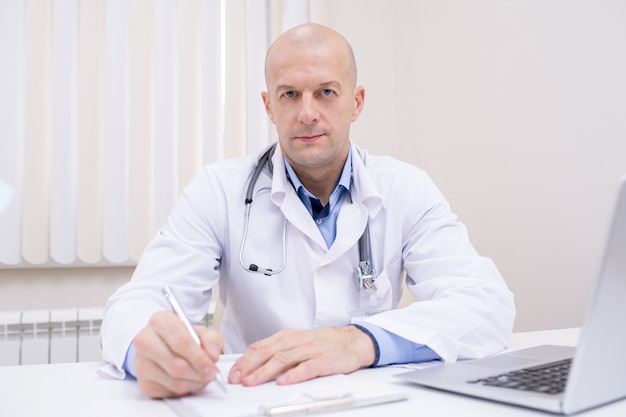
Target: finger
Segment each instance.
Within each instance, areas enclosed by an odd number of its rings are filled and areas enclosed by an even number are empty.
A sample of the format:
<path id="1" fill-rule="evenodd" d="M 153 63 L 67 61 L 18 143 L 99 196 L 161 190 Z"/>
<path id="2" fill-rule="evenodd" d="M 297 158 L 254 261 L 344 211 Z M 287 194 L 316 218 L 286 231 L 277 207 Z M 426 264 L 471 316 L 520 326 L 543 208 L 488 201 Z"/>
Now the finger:
<path id="1" fill-rule="evenodd" d="M 204 350 L 197 346 L 177 317 L 168 312 L 155 314 L 145 329 L 138 334 L 134 341 L 136 352 L 135 368 L 140 388 L 151 397 L 176 396 L 184 395 L 203 388 L 215 377 L 216 371 L 214 362 Z M 194 367 L 194 360 L 198 360 L 204 367 L 199 370 Z M 181 325 L 184 331 L 177 329 Z"/>
<path id="2" fill-rule="evenodd" d="M 229 381 L 232 383 L 241 383 L 248 386 L 261 384 L 273 379 L 302 360 L 301 356 L 295 354 L 303 336 L 306 332 L 295 330 L 285 329 L 267 338 L 254 343 L 249 348 L 233 366 L 229 375 Z"/>
<path id="3" fill-rule="evenodd" d="M 222 335 L 218 332 L 214 330 L 211 330 L 203 326 L 194 326 L 196 330 L 201 341 L 202 347 L 212 360 L 215 362 L 219 361 L 219 357 L 222 353 L 224 343 L 224 339 Z"/>
<path id="4" fill-rule="evenodd" d="M 330 375 L 334 373 L 323 368 L 323 362 L 316 360 L 309 360 L 300 363 L 296 366 L 289 369 L 284 373 L 276 378 L 276 383 L 279 385 L 286 385 L 293 384 L 309 380 L 317 377 Z"/>
<path id="5" fill-rule="evenodd" d="M 277 352 L 272 358 L 248 377 L 244 378 L 243 384 L 248 385 L 266 382 L 275 377 L 278 385 L 286 385 L 300 382 L 312 379 L 317 377 L 330 375 L 338 373 L 343 373 L 343 364 L 346 358 L 336 357 L 328 354 L 329 350 L 326 345 L 327 341 L 311 340 L 311 343 L 301 345 L 286 351 Z M 254 381 L 248 381 L 249 378 Z"/>
<path id="6" fill-rule="evenodd" d="M 215 362 L 200 345 L 198 346 L 189 332 L 182 322 L 174 313 L 168 312 L 164 312 L 163 317 L 159 317 L 155 324 L 155 329 L 167 347 L 174 356 L 184 359 L 188 364 L 190 368 L 194 370 L 197 375 L 205 379 L 207 374 L 214 375 L 215 366 Z M 168 371 L 175 374 L 181 370 L 177 368 L 167 369 L 168 366 L 181 366 L 172 361 L 168 361 L 164 365 Z"/>
<path id="7" fill-rule="evenodd" d="M 241 383 L 245 386 L 252 386 L 262 384 L 275 379 L 276 378 L 287 370 L 300 363 L 301 356 L 297 354 L 298 350 L 292 349 L 290 350 L 276 352 L 269 360 L 242 379 Z"/>
<path id="8" fill-rule="evenodd" d="M 154 399 L 158 399 L 178 397 L 184 396 L 184 394 L 178 395 L 172 391 L 168 389 L 160 383 L 153 380 L 148 380 L 141 378 L 142 379 L 137 379 L 137 383 L 140 390 L 145 394 Z"/>
<path id="9" fill-rule="evenodd" d="M 185 396 L 191 393 L 200 391 L 206 386 L 211 378 L 207 378 L 207 380 L 191 380 L 172 375 L 169 371 L 165 371 L 165 369 L 160 367 L 156 363 L 156 366 L 150 366 L 140 372 L 138 370 L 138 376 L 137 380 L 139 388 L 145 393 L 153 398 L 178 397 Z M 137 367 L 142 368 L 141 362 L 138 362 Z"/>
<path id="10" fill-rule="evenodd" d="M 237 384 L 241 383 L 244 378 L 264 364 L 274 355 L 273 345 L 274 347 L 276 344 L 275 339 L 277 339 L 276 334 L 268 338 L 258 341 L 250 345 L 248 349 L 243 354 L 232 366 L 228 376 L 229 383 Z"/>

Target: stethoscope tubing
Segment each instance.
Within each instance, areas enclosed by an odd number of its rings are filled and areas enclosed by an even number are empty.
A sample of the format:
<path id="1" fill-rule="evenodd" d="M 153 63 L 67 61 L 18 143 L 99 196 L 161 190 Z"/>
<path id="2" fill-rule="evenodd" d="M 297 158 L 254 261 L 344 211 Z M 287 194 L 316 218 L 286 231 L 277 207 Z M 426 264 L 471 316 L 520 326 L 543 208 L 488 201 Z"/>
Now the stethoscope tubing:
<path id="1" fill-rule="evenodd" d="M 282 246 L 283 258 L 282 265 L 277 269 L 262 268 L 255 264 L 249 264 L 249 267 L 244 261 L 243 256 L 248 234 L 251 205 L 253 201 L 254 191 L 254 187 L 265 165 L 267 164 L 271 174 L 273 174 L 273 167 L 271 159 L 277 145 L 276 142 L 260 157 L 250 179 L 246 190 L 245 203 L 246 208 L 244 229 L 239 256 L 239 260 L 242 267 L 248 272 L 262 274 L 269 276 L 275 275 L 283 271 L 286 265 L 286 239 L 287 219 L 283 215 L 283 227 Z M 360 259 L 358 271 L 368 274 L 373 274 L 375 280 L 376 272 L 372 267 L 371 256 L 371 250 L 369 232 L 369 226 L 367 223 L 365 229 L 359 241 L 359 251 Z"/>
<path id="2" fill-rule="evenodd" d="M 248 267 L 244 261 L 243 256 L 249 228 L 249 222 L 252 199 L 246 200 L 245 219 L 244 230 L 241 247 L 240 246 L 239 260 L 242 267 L 249 272 L 263 274 L 267 276 L 271 276 L 279 273 L 283 271 L 286 265 L 286 237 L 287 221 L 286 217 L 283 217 L 282 252 L 283 252 L 282 257 L 283 259 L 282 264 L 278 269 L 274 270 L 267 268 L 262 268 L 255 264 L 250 264 Z"/>

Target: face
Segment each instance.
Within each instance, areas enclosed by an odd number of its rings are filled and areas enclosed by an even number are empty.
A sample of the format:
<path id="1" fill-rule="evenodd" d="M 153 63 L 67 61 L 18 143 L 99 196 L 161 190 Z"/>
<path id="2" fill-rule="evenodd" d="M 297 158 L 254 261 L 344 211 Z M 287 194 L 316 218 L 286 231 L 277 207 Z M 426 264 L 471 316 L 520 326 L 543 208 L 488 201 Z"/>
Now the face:
<path id="1" fill-rule="evenodd" d="M 311 174 L 337 171 L 342 168 L 348 153 L 350 124 L 357 119 L 362 109 L 364 100 L 364 87 L 355 87 L 355 73 L 350 71 L 351 55 L 340 41 L 328 41 L 303 45 L 286 42 L 275 44 L 270 52 L 266 65 L 267 92 L 262 93 L 265 108 L 271 120 L 276 126 L 281 148 L 287 159 L 299 175 L 307 172 Z"/>

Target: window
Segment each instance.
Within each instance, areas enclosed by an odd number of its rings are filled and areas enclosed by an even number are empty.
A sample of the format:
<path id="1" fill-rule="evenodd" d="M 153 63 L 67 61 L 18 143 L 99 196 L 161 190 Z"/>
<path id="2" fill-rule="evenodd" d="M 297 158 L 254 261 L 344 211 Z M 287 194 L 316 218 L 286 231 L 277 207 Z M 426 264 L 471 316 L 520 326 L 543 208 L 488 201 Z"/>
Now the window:
<path id="1" fill-rule="evenodd" d="M 258 94 L 264 88 L 263 61 L 273 27 L 288 27 L 308 19 L 308 1 L 299 0 L 281 8 L 281 2 L 250 0 L 60 0 L 39 2 L 23 0 L 0 1 L 0 173 L 0 179 L 14 188 L 15 196 L 0 219 L 0 267 L 112 265 L 134 265 L 149 240 L 165 219 L 181 190 L 202 165 L 229 156 L 260 150 L 271 141 L 271 131 Z M 278 6 L 282 14 L 272 27 Z"/>

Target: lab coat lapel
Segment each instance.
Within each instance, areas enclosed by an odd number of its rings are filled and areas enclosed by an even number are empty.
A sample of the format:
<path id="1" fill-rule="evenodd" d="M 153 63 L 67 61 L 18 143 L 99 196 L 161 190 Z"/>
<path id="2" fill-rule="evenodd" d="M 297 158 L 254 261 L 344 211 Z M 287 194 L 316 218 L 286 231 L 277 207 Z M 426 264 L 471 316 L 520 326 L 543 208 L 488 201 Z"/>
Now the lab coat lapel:
<path id="1" fill-rule="evenodd" d="M 302 202 L 294 191 L 292 190 L 286 194 L 281 209 L 289 223 L 299 230 L 317 244 L 324 249 L 326 249 L 326 243 L 322 235 L 313 219 Z"/>
<path id="2" fill-rule="evenodd" d="M 327 254 L 327 263 L 331 262 L 356 245 L 365 228 L 368 218 L 374 218 L 382 207 L 382 200 L 378 191 L 366 168 L 366 162 L 367 152 L 360 150 L 352 144 L 352 164 L 353 174 L 351 195 L 352 203 L 347 201 L 342 205 L 337 222 L 337 238 Z M 323 237 L 312 218 L 302 203 L 286 175 L 281 147 L 278 145 L 272 159 L 274 172 L 272 180 L 272 202 L 280 208 L 290 224 L 298 229 L 321 247 L 326 249 L 326 244 Z"/>
<path id="3" fill-rule="evenodd" d="M 273 166 L 272 191 L 272 202 L 280 208 L 290 225 L 296 228 L 322 248 L 326 250 L 326 244 L 322 235 L 311 216 L 295 191 L 291 182 L 287 179 L 282 152 L 278 145 L 272 159 Z"/>
<path id="4" fill-rule="evenodd" d="M 382 207 L 382 200 L 377 188 L 371 178 L 365 164 L 366 156 L 366 152 L 359 150 L 356 146 L 352 145 L 352 167 L 353 173 L 352 180 L 351 197 L 346 196 L 347 200 L 342 205 L 337 221 L 337 238 L 328 253 L 325 260 L 327 264 L 332 262 L 356 246 L 365 229 L 367 222 L 375 217 L 379 212 Z"/>
<path id="5" fill-rule="evenodd" d="M 368 217 L 368 212 L 364 205 L 357 201 L 351 203 L 347 194 L 346 199 L 341 207 L 337 221 L 337 237 L 324 259 L 324 264 L 329 264 L 337 259 L 356 246 L 360 237 L 363 233 Z"/>
<path id="6" fill-rule="evenodd" d="M 352 145 L 352 161 L 353 172 L 352 193 L 352 197 L 353 201 L 360 201 L 366 208 L 370 219 L 374 219 L 382 208 L 382 198 L 373 180 L 367 167 L 367 151 L 358 149 L 356 146 Z"/>

